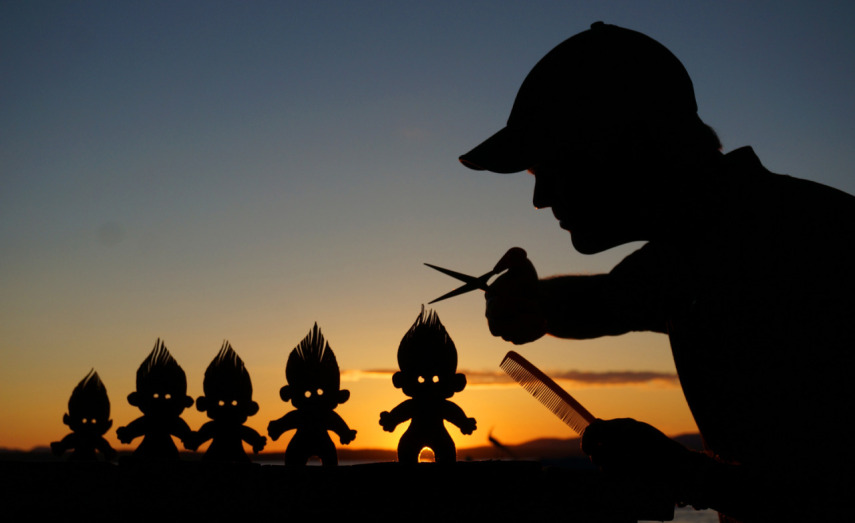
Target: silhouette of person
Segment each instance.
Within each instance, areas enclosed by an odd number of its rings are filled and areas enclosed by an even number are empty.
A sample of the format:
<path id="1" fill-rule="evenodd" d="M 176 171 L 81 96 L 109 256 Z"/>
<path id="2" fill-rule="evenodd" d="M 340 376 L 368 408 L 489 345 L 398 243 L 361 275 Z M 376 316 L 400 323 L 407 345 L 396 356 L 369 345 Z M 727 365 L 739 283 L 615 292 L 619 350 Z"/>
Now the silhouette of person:
<path id="1" fill-rule="evenodd" d="M 123 443 L 127 444 L 137 437 L 144 437 L 133 454 L 133 458 L 149 461 L 175 460 L 179 458 L 178 450 L 173 441 L 172 436 L 178 437 L 187 448 L 192 432 L 186 422 L 180 417 L 183 411 L 193 404 L 193 399 L 186 394 L 186 378 L 185 373 L 168 351 L 162 341 L 158 338 L 152 351 L 139 368 L 136 375 L 136 391 L 128 395 L 128 403 L 139 408 L 143 415 L 125 426 L 118 428 L 116 432 L 118 439 Z"/>
<path id="2" fill-rule="evenodd" d="M 391 432 L 401 423 L 412 420 L 399 442 L 398 449 L 398 462 L 416 464 L 423 448 L 430 448 L 434 453 L 436 463 L 456 462 L 456 447 L 444 424 L 445 419 L 457 426 L 463 434 L 470 435 L 476 428 L 476 419 L 467 417 L 460 407 L 449 400 L 456 392 L 460 392 L 466 387 L 466 376 L 457 372 L 457 349 L 435 312 L 423 310 L 400 343 L 397 354 L 400 371 L 394 373 L 392 378 L 394 386 L 401 389 L 409 398 L 390 411 L 380 413 L 380 424 L 385 431 Z"/>
<path id="3" fill-rule="evenodd" d="M 205 395 L 196 399 L 196 407 L 201 412 L 206 412 L 211 421 L 205 423 L 192 438 L 192 444 L 187 447 L 196 450 L 204 441 L 213 440 L 202 460 L 224 462 L 251 462 L 243 447 L 243 442 L 249 443 L 256 454 L 266 446 L 266 438 L 251 428 L 244 425 L 248 417 L 256 414 L 260 407 L 252 399 L 252 386 L 249 374 L 240 358 L 228 342 L 224 341 L 219 353 L 209 365 L 205 373 L 203 387 Z"/>
<path id="4" fill-rule="evenodd" d="M 716 134 L 699 118 L 691 80 L 679 60 L 658 42 L 637 32 L 599 23 L 561 43 L 537 63 L 520 87 L 506 126 L 459 159 L 468 168 L 504 173 L 527 170 L 535 176 L 534 206 L 551 210 L 579 252 L 590 255 L 634 240 L 647 242 L 606 274 L 541 279 L 521 248 L 510 249 L 496 267 L 509 269 L 486 292 L 486 315 L 491 333 L 519 345 L 546 335 L 580 339 L 648 330 L 668 335 L 683 391 L 709 452 L 691 453 L 648 425 L 631 419 L 596 421 L 583 433 L 583 450 L 609 474 L 662 479 L 670 484 L 676 501 L 714 508 L 728 517 L 747 520 L 831 520 L 851 495 L 855 448 L 851 443 L 849 413 L 855 389 L 850 384 L 855 344 L 855 248 L 855 197 L 824 185 L 767 171 L 748 146 L 723 155 Z"/>
<path id="5" fill-rule="evenodd" d="M 112 421 L 110 417 L 110 404 L 106 389 L 97 373 L 92 369 L 74 389 L 68 402 L 68 412 L 63 415 L 63 423 L 73 431 L 60 441 L 51 443 L 51 450 L 55 455 L 60 456 L 67 450 L 74 449 L 68 460 L 81 461 L 93 461 L 97 459 L 96 451 L 100 452 L 107 461 L 111 461 L 115 458 L 116 452 L 103 436 L 112 426 Z"/>
<path id="6" fill-rule="evenodd" d="M 340 388 L 340 371 L 334 354 L 316 323 L 312 330 L 290 353 L 286 366 L 286 385 L 280 389 L 280 397 L 285 402 L 291 402 L 295 409 L 276 420 L 270 421 L 267 434 L 275 441 L 287 430 L 297 429 L 286 449 L 285 466 L 305 466 L 312 456 L 318 457 L 324 466 L 336 466 L 338 462 L 336 448 L 327 432 L 332 431 L 339 436 L 341 444 L 348 444 L 355 439 L 356 430 L 352 430 L 334 409 L 349 399 L 351 392 Z"/>

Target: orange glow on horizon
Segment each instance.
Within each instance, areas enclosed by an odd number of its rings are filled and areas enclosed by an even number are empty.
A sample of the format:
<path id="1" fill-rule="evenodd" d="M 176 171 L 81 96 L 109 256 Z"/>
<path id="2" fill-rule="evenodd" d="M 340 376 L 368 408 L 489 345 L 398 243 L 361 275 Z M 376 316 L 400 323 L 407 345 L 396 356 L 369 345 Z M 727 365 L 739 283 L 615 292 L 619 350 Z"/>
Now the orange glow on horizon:
<path id="1" fill-rule="evenodd" d="M 458 449 L 491 445 L 487 439 L 489 433 L 505 445 L 513 445 L 541 438 L 573 438 L 577 435 L 518 385 L 510 383 L 493 385 L 472 385 L 452 398 L 467 414 L 477 419 L 477 430 L 471 435 L 462 435 L 457 427 L 446 422 L 447 429 Z M 656 382 L 641 386 L 576 386 L 562 381 L 565 387 L 596 416 L 602 418 L 631 417 L 648 422 L 670 436 L 697 431 L 679 387 Z M 351 390 L 351 399 L 335 409 L 351 428 L 357 430 L 356 440 L 344 447 L 333 432 L 329 434 L 338 448 L 396 450 L 398 441 L 410 422 L 399 425 L 393 433 L 383 431 L 379 424 L 379 412 L 391 409 L 406 398 L 400 390 L 393 387 L 390 379 L 362 379 L 343 383 L 342 387 Z M 59 404 L 54 401 L 43 408 L 16 403 L 16 407 L 7 413 L 0 445 L 7 448 L 26 450 L 62 439 L 69 431 L 62 421 L 70 387 Z M 260 413 L 249 418 L 246 424 L 265 436 L 268 422 L 281 416 L 292 409 L 291 404 L 282 402 L 277 396 L 281 378 L 277 376 L 275 385 L 257 382 L 255 399 L 260 405 Z M 115 429 L 139 417 L 141 413 L 126 402 L 126 395 L 113 388 L 111 394 L 113 426 L 105 437 L 116 450 L 133 450 L 139 443 L 139 438 L 128 446 L 119 443 L 115 436 Z M 183 413 L 182 418 L 196 431 L 208 418 L 193 406 Z M 294 432 L 289 430 L 277 442 L 269 439 L 263 452 L 284 452 Z"/>

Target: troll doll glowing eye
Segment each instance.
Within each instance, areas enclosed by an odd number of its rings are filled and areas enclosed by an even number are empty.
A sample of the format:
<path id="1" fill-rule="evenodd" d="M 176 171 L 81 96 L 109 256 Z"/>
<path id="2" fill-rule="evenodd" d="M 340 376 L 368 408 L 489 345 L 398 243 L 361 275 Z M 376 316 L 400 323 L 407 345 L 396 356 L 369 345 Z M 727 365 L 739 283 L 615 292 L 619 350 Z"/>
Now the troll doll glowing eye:
<path id="1" fill-rule="evenodd" d="M 432 378 L 432 382 L 434 383 L 438 383 L 439 381 L 439 376 L 434 375 Z"/>
<path id="2" fill-rule="evenodd" d="M 225 402 L 223 400 L 219 400 L 218 402 L 218 406 L 222 406 L 221 407 L 225 405 Z"/>
<path id="3" fill-rule="evenodd" d="M 238 404 L 237 400 L 232 400 L 231 403 L 232 406 L 237 406 Z"/>
<path id="4" fill-rule="evenodd" d="M 164 398 L 167 399 L 171 399 L 172 395 L 168 393 L 164 395 Z"/>
<path id="5" fill-rule="evenodd" d="M 158 399 L 160 396 L 160 394 L 158 393 L 153 393 L 152 396 L 153 398 Z"/>
<path id="6" fill-rule="evenodd" d="M 304 395 L 306 398 L 310 398 L 312 395 L 311 391 L 305 391 Z"/>
<path id="7" fill-rule="evenodd" d="M 319 389 L 321 388 L 317 389 L 316 393 L 318 396 L 322 396 L 324 392 L 323 389 Z"/>
<path id="8" fill-rule="evenodd" d="M 425 378 L 422 376 L 418 376 L 417 380 L 419 384 L 420 383 L 425 383 Z"/>

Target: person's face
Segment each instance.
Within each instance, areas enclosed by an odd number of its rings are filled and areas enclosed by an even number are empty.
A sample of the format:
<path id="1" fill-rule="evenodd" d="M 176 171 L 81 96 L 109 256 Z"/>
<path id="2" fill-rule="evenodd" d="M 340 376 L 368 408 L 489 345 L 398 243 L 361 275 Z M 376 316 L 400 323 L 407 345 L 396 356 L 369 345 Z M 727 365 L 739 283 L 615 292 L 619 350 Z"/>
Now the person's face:
<path id="1" fill-rule="evenodd" d="M 593 155 L 581 150 L 576 154 L 559 159 L 544 162 L 528 170 L 535 178 L 533 204 L 537 209 L 551 208 L 562 229 L 571 233 L 571 240 L 575 248 L 582 254 L 594 254 L 631 241 L 647 240 L 653 212 L 657 206 L 655 194 L 640 181 L 650 174 L 638 165 L 632 165 L 625 158 L 611 157 L 607 154 Z"/>

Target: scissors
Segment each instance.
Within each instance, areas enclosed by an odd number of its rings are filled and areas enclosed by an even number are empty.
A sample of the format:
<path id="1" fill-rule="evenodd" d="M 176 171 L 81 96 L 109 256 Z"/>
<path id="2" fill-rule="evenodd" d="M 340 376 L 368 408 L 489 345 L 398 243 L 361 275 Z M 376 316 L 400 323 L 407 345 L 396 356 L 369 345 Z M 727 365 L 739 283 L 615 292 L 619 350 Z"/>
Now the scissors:
<path id="1" fill-rule="evenodd" d="M 503 273 L 507 269 L 499 270 L 492 270 L 478 277 L 471 276 L 437 266 L 425 262 L 425 265 L 466 283 L 461 286 L 429 302 L 430 304 L 478 289 L 487 290 L 488 286 L 488 282 L 492 276 Z"/>

